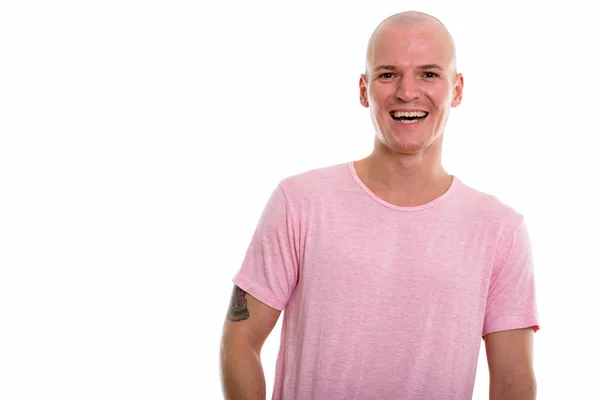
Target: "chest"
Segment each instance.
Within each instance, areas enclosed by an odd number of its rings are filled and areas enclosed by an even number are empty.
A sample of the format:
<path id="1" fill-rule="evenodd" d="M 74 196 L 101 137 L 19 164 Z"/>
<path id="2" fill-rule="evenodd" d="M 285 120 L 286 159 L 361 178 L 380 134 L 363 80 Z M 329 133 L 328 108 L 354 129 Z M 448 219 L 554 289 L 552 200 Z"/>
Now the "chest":
<path id="1" fill-rule="evenodd" d="M 325 301 L 338 301 L 341 295 L 351 295 L 356 301 L 378 302 L 409 302 L 424 298 L 428 301 L 443 301 L 452 298 L 455 304 L 470 304 L 483 302 L 487 294 L 497 239 L 494 234 L 485 227 L 463 221 L 458 218 L 434 219 L 412 216 L 395 219 L 376 215 L 328 215 L 312 228 L 306 238 L 300 271 L 300 285 L 314 296 L 320 296 Z"/>

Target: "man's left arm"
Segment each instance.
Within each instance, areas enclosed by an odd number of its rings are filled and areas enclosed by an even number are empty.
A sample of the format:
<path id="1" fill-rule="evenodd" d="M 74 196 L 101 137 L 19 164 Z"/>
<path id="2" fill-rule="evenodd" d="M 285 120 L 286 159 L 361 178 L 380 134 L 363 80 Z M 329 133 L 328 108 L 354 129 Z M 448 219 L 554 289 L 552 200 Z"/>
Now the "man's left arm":
<path id="1" fill-rule="evenodd" d="M 484 338 L 490 377 L 490 400 L 532 400 L 536 398 L 537 386 L 533 366 L 533 328 L 526 328 L 493 332 L 488 334 Z"/>

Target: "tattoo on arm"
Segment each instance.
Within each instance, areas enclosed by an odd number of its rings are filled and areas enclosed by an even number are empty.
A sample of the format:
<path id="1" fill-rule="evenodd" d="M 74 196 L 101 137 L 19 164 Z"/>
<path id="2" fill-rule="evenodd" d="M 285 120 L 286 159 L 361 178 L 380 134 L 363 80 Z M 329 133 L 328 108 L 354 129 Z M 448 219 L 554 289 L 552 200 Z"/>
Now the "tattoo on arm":
<path id="1" fill-rule="evenodd" d="M 231 301 L 227 316 L 230 321 L 236 322 L 248 319 L 249 317 L 249 312 L 247 306 L 246 292 L 244 291 L 236 285 L 233 290 Z"/>

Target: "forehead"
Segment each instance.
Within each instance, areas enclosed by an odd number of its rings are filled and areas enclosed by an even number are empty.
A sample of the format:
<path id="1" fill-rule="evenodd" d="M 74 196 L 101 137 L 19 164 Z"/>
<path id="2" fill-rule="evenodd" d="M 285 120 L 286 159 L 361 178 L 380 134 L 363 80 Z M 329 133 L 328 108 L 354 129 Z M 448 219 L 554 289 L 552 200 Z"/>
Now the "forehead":
<path id="1" fill-rule="evenodd" d="M 402 66 L 410 66 L 422 64 L 437 64 L 445 67 L 450 65 L 452 58 L 452 47 L 451 40 L 446 33 L 435 26 L 422 26 L 405 27 L 393 26 L 384 28 L 375 34 L 371 43 L 369 58 L 369 62 L 371 66 L 383 64 Z"/>

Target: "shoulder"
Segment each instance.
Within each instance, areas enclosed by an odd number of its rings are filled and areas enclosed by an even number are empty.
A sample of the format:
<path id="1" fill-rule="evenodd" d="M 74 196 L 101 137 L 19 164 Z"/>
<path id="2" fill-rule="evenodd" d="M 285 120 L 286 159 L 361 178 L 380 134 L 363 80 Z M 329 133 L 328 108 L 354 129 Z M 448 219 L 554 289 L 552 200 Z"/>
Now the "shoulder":
<path id="1" fill-rule="evenodd" d="M 521 224 L 524 219 L 523 213 L 511 205 L 502 200 L 496 195 L 479 190 L 459 180 L 458 197 L 461 205 L 461 209 L 464 214 L 465 218 L 474 220 L 497 227 L 506 234 L 509 235 Z"/>
<path id="2" fill-rule="evenodd" d="M 302 201 L 334 191 L 346 182 L 348 182 L 350 177 L 349 162 L 348 162 L 312 169 L 286 177 L 279 182 L 279 186 L 289 202 L 290 201 Z"/>

